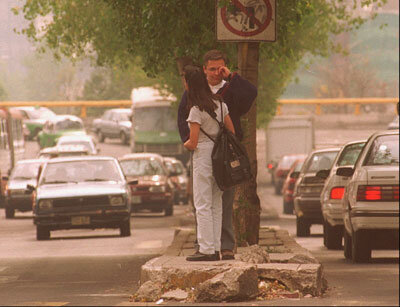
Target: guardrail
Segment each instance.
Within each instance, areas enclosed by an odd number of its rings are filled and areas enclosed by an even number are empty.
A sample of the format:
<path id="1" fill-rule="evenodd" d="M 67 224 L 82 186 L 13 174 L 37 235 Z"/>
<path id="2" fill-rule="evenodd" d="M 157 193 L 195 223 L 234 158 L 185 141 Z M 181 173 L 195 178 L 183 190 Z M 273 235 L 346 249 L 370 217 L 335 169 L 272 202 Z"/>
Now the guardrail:
<path id="1" fill-rule="evenodd" d="M 360 115 L 360 109 L 362 104 L 394 104 L 396 109 L 400 98 L 396 98 L 335 98 L 313 99 L 278 99 L 278 105 L 276 113 L 278 115 L 282 115 L 281 105 L 315 105 L 315 115 L 322 115 L 322 105 L 340 105 L 346 104 L 355 105 L 354 115 Z M 81 112 L 80 116 L 85 119 L 86 115 L 86 111 L 87 107 L 130 107 L 132 103 L 130 100 L 102 100 L 100 101 L 6 101 L 0 102 L 0 106 L 8 107 L 27 106 L 63 107 L 67 106 L 74 107 L 81 107 Z"/>

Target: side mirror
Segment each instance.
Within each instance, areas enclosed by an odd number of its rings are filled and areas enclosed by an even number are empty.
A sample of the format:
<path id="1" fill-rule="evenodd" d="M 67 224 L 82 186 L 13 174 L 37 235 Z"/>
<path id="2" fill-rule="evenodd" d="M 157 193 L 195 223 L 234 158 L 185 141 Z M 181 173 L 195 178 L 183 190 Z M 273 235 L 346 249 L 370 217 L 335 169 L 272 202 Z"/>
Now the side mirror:
<path id="1" fill-rule="evenodd" d="M 322 170 L 321 170 L 316 173 L 316 177 L 323 179 L 329 178 L 328 177 L 330 173 L 330 170 L 326 169 Z"/>
<path id="2" fill-rule="evenodd" d="M 35 186 L 31 185 L 32 184 L 27 184 L 26 189 L 30 191 L 31 192 L 33 192 L 35 190 Z"/>
<path id="3" fill-rule="evenodd" d="M 341 167 L 337 169 L 336 174 L 337 175 L 339 176 L 350 177 L 354 174 L 354 169 L 350 167 Z"/>
<path id="4" fill-rule="evenodd" d="M 299 177 L 300 173 L 301 172 L 296 171 L 294 172 L 293 172 L 290 174 L 290 178 L 297 179 Z"/>
<path id="5" fill-rule="evenodd" d="M 139 180 L 137 179 L 133 180 L 128 181 L 129 186 L 130 185 L 134 185 L 138 184 Z"/>

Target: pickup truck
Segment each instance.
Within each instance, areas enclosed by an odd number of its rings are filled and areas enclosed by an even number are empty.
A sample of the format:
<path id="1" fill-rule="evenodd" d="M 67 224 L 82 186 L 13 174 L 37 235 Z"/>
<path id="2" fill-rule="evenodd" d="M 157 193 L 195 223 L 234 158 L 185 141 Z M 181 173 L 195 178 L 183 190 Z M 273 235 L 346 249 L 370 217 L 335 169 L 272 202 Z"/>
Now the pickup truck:
<path id="1" fill-rule="evenodd" d="M 92 131 L 97 135 L 99 142 L 103 142 L 107 138 L 119 138 L 122 144 L 129 144 L 131 136 L 131 115 L 132 111 L 128 108 L 116 108 L 105 111 L 102 117 L 93 120 L 92 127 Z"/>

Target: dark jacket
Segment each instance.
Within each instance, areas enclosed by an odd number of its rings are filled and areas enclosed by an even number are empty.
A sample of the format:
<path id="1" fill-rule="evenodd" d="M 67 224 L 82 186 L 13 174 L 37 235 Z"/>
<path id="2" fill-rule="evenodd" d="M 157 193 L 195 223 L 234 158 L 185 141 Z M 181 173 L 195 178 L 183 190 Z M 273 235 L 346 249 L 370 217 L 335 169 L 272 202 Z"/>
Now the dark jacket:
<path id="1" fill-rule="evenodd" d="M 243 137 L 243 132 L 241 127 L 240 118 L 242 116 L 248 112 L 257 95 L 257 88 L 248 81 L 244 79 L 237 73 L 233 73 L 230 81 L 225 83 L 224 86 L 216 93 L 222 95 L 224 101 L 227 105 L 229 112 L 231 118 L 235 129 L 235 134 L 241 141 Z M 188 141 L 190 130 L 186 121 L 189 114 L 187 96 L 187 91 L 185 91 L 181 99 L 178 110 L 178 128 L 182 142 Z"/>

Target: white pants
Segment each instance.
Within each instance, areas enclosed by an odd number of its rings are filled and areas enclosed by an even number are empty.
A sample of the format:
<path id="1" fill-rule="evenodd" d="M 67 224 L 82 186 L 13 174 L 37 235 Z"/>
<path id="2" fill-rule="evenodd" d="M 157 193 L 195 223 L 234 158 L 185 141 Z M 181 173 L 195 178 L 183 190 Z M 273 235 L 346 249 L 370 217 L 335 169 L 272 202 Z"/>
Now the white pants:
<path id="1" fill-rule="evenodd" d="M 222 192 L 218 187 L 212 174 L 211 154 L 214 143 L 212 141 L 199 143 L 193 154 L 193 189 L 194 205 L 196 209 L 197 229 L 197 235 L 200 252 L 206 254 L 213 254 L 217 251 L 220 251 L 221 245 L 222 210 Z"/>

